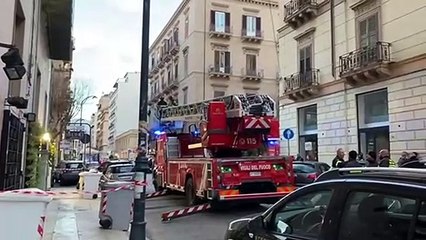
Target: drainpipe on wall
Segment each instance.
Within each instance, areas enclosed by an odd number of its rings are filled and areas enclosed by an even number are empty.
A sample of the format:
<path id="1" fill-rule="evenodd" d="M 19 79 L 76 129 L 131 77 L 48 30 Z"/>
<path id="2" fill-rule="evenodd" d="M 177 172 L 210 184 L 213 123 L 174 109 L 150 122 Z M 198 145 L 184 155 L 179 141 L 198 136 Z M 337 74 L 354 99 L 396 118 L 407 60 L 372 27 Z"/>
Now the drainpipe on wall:
<path id="1" fill-rule="evenodd" d="M 335 5 L 334 4 L 334 0 L 330 0 L 330 22 L 331 32 L 330 30 L 331 36 L 331 58 L 332 64 L 331 62 L 332 71 L 332 75 L 336 80 L 336 67 L 335 60 L 336 62 L 335 51 L 335 26 L 334 9 Z"/>

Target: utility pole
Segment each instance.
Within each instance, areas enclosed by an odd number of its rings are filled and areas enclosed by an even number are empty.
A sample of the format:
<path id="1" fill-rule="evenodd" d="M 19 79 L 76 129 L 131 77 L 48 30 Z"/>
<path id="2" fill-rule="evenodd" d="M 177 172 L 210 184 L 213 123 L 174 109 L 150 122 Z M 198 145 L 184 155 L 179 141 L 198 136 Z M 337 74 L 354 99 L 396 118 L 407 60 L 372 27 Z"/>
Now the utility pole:
<path id="1" fill-rule="evenodd" d="M 146 173 L 149 168 L 145 148 L 148 139 L 144 128 L 148 119 L 148 111 L 147 107 L 148 95 L 148 80 L 149 48 L 149 37 L 150 15 L 150 0 L 143 0 L 142 35 L 142 47 L 141 64 L 140 87 L 139 112 L 139 121 L 138 144 L 140 150 L 135 162 L 135 169 L 136 173 L 135 177 L 135 181 L 141 181 L 146 182 Z M 135 186 L 135 195 L 133 211 L 133 220 L 131 223 L 130 240 L 146 240 L 145 204 L 146 195 L 146 186 Z"/>

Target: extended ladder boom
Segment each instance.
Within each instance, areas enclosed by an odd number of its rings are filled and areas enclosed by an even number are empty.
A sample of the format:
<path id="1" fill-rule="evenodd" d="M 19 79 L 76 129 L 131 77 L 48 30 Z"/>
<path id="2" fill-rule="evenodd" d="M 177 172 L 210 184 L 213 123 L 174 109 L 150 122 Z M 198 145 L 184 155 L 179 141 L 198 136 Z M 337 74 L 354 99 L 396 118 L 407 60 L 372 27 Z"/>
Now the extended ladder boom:
<path id="1" fill-rule="evenodd" d="M 231 95 L 204 101 L 202 102 L 178 106 L 158 107 L 156 110 L 156 114 L 157 118 L 161 121 L 176 121 L 188 119 L 199 119 L 197 120 L 205 119 L 205 115 L 207 108 L 208 103 L 214 101 L 224 101 L 226 104 L 226 109 L 228 118 L 247 116 L 251 115 L 250 111 L 253 106 L 262 106 L 263 112 L 267 116 L 275 116 L 275 101 L 271 97 L 267 95 L 247 94 L 240 94 L 238 95 Z"/>

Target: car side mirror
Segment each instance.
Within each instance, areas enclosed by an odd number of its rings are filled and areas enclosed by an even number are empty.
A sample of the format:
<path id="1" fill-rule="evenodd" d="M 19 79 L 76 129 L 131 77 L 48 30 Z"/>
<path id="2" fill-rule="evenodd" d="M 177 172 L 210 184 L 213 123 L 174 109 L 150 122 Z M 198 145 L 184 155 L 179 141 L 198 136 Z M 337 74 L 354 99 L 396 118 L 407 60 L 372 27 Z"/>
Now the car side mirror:
<path id="1" fill-rule="evenodd" d="M 255 232 L 259 230 L 264 230 L 265 228 L 264 219 L 265 218 L 261 215 L 254 218 L 249 221 L 248 226 L 249 230 Z"/>

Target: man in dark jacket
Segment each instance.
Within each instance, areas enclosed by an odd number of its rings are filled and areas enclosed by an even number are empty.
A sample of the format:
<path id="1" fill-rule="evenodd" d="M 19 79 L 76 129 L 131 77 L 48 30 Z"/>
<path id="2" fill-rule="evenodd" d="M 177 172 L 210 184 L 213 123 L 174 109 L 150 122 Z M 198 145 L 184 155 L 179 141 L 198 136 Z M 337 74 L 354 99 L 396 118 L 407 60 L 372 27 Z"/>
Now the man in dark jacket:
<path id="1" fill-rule="evenodd" d="M 353 151 L 350 151 L 348 155 L 349 155 L 349 159 L 348 161 L 344 163 L 343 167 L 346 168 L 352 168 L 359 167 L 363 167 L 363 165 L 357 161 L 358 154 L 355 150 L 351 150 Z"/>
<path id="2" fill-rule="evenodd" d="M 367 167 L 378 167 L 376 152 L 372 151 L 370 151 L 367 155 L 367 160 L 366 158 L 368 165 L 367 163 Z"/>
<path id="3" fill-rule="evenodd" d="M 332 163 L 332 167 L 335 168 L 339 168 L 343 167 L 344 162 L 344 158 L 345 154 L 343 149 L 341 148 L 339 148 L 336 153 L 336 157 L 333 159 Z"/>
<path id="4" fill-rule="evenodd" d="M 397 167 L 397 165 L 394 161 L 390 159 L 390 154 L 388 150 L 386 149 L 381 149 L 379 153 L 379 167 Z"/>

